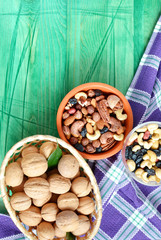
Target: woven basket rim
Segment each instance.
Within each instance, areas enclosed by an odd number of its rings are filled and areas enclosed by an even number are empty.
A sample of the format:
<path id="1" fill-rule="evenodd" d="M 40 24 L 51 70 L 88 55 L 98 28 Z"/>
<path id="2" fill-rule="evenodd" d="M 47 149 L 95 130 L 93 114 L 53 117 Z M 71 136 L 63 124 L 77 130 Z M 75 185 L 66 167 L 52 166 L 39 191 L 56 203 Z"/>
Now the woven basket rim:
<path id="1" fill-rule="evenodd" d="M 32 142 L 37 140 L 42 141 L 49 141 L 56 142 L 62 147 L 69 150 L 77 159 L 78 160 L 80 165 L 84 170 L 84 171 L 88 176 L 91 182 L 92 187 L 95 195 L 95 199 L 97 207 L 97 218 L 96 223 L 88 238 L 85 240 L 92 240 L 98 231 L 101 223 L 102 215 L 102 204 L 100 192 L 97 183 L 96 179 L 91 169 L 82 156 L 78 153 L 76 149 L 75 149 L 70 145 L 61 139 L 54 137 L 50 135 L 34 135 L 23 139 L 15 144 L 7 153 L 2 163 L 0 171 L 0 180 L 1 196 L 2 198 L 6 208 L 12 220 L 15 224 L 25 236 L 26 235 L 29 239 L 34 240 L 32 239 L 37 239 L 34 235 L 34 234 L 31 235 L 23 226 L 19 220 L 18 220 L 14 210 L 12 208 L 9 201 L 6 189 L 5 178 L 5 170 L 9 160 L 12 155 L 17 149 L 21 147 L 25 144 L 29 142 Z"/>

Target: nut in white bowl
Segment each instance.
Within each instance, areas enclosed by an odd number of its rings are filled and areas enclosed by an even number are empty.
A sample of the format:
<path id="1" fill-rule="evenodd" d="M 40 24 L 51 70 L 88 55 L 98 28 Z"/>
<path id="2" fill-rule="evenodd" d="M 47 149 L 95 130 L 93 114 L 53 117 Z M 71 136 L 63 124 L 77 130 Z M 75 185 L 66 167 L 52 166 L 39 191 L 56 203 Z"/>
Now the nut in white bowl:
<path id="1" fill-rule="evenodd" d="M 146 122 L 137 126 L 129 133 L 124 142 L 122 153 L 122 157 L 124 165 L 129 176 L 142 184 L 150 186 L 154 186 L 161 185 L 161 122 L 157 122 L 153 121 L 154 122 Z"/>

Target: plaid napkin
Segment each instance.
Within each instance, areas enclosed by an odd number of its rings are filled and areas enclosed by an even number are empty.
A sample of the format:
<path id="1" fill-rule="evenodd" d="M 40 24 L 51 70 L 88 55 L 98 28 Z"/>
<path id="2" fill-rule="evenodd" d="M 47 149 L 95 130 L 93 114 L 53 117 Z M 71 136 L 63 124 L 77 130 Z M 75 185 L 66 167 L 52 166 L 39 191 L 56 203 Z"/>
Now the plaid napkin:
<path id="1" fill-rule="evenodd" d="M 126 173 L 121 158 L 121 153 L 120 153 L 110 158 L 98 162 L 93 165 L 92 162 L 88 162 L 92 167 L 98 182 L 102 198 L 103 210 L 103 216 L 101 226 L 97 234 L 94 239 L 97 240 L 148 240 L 161 240 L 161 187 L 147 187 L 130 179 Z M 160 121 L 161 117 L 161 66 L 160 62 L 161 58 L 161 18 L 160 18 L 154 30 L 152 37 L 142 58 L 138 69 L 126 96 L 131 104 L 134 116 L 134 126 L 145 121 L 154 120 Z M 16 228 L 9 217 L 0 214 L 0 239 L 11 240 L 25 239 L 21 233 Z"/>
<path id="2" fill-rule="evenodd" d="M 148 187 L 131 180 L 125 171 L 121 158 L 121 153 L 120 153 L 110 158 L 98 162 L 93 167 L 94 173 L 97 179 L 102 197 L 103 211 L 103 216 L 100 230 L 94 239 L 97 240 L 146 240 L 161 240 L 161 187 Z M 153 34 L 142 58 L 140 64 L 130 87 L 126 95 L 126 96 L 129 101 L 133 111 L 134 119 L 134 126 L 141 123 L 152 120 L 161 121 L 161 40 L 161 16 L 155 27 Z"/>

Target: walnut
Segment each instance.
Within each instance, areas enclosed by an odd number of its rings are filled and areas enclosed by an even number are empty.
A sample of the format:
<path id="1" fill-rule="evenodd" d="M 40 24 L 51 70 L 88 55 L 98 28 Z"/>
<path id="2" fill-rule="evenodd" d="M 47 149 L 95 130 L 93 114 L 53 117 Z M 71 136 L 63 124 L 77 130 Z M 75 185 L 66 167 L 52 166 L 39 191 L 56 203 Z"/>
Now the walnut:
<path id="1" fill-rule="evenodd" d="M 31 206 L 31 199 L 23 192 L 19 192 L 14 194 L 11 196 L 10 202 L 12 207 L 15 211 L 23 211 L 27 209 Z"/>
<path id="2" fill-rule="evenodd" d="M 57 215 L 56 220 L 56 224 L 61 230 L 65 232 L 69 232 L 73 231 L 77 229 L 79 225 L 79 220 L 78 216 L 75 212 L 68 210 L 66 210 L 61 212 Z"/>
<path id="3" fill-rule="evenodd" d="M 26 194 L 30 197 L 34 199 L 41 199 L 47 197 L 49 194 L 49 184 L 47 180 L 43 178 L 38 177 L 36 178 L 32 178 L 28 179 L 24 185 L 24 190 Z"/>
<path id="4" fill-rule="evenodd" d="M 52 142 L 46 142 L 42 144 L 40 148 L 40 152 L 43 156 L 44 154 L 44 156 L 47 160 L 53 151 L 54 153 L 54 151 L 57 147 L 57 144 Z"/>
<path id="5" fill-rule="evenodd" d="M 34 206 L 32 206 L 26 210 L 19 213 L 19 216 L 22 222 L 25 224 L 29 226 L 36 226 L 40 223 L 42 219 L 40 211 L 40 209 Z"/>
<path id="6" fill-rule="evenodd" d="M 28 176 L 29 177 L 37 177 L 45 173 L 48 167 L 47 161 L 45 157 L 42 154 L 38 153 L 32 153 L 25 155 L 22 160 L 21 164 L 24 174 Z"/>
<path id="7" fill-rule="evenodd" d="M 73 178 L 77 173 L 79 169 L 79 165 L 78 161 L 73 155 L 69 154 L 65 155 L 59 160 L 58 166 L 58 170 L 63 177 L 69 178 Z"/>
<path id="8" fill-rule="evenodd" d="M 72 233 L 73 235 L 78 236 L 83 235 L 88 232 L 88 231 L 90 228 L 90 222 L 88 217 L 83 215 L 79 215 L 78 218 L 79 216 L 79 224 L 78 228 L 74 231 Z"/>
<path id="9" fill-rule="evenodd" d="M 95 207 L 94 201 L 91 199 L 93 198 L 91 198 L 87 196 L 88 197 L 83 197 L 79 199 L 79 207 L 77 209 L 78 212 L 85 215 L 89 215 L 90 214 L 94 211 Z"/>
<path id="10" fill-rule="evenodd" d="M 70 192 L 63 194 L 58 197 L 57 202 L 59 209 L 64 210 L 74 210 L 72 211 L 76 210 L 79 204 L 79 200 L 75 194 Z"/>
<path id="11" fill-rule="evenodd" d="M 13 187 L 17 187 L 18 186 L 22 183 L 23 179 L 23 172 L 19 164 L 20 163 L 12 162 L 14 163 L 11 163 L 7 166 L 6 171 L 6 176 L 5 178 L 6 184 Z"/>
<path id="12" fill-rule="evenodd" d="M 56 216 L 59 211 L 59 210 L 56 203 L 48 203 L 46 204 L 42 207 L 41 212 L 42 217 L 45 221 L 52 222 L 56 220 Z"/>
<path id="13" fill-rule="evenodd" d="M 50 190 L 52 193 L 61 194 L 68 192 L 71 186 L 71 181 L 68 179 L 58 174 L 55 174 L 51 175 L 48 179 L 50 187 Z"/>
<path id="14" fill-rule="evenodd" d="M 38 239 L 41 240 L 50 240 L 54 238 L 55 234 L 54 228 L 51 223 L 45 222 L 41 222 L 37 227 L 37 231 Z"/>
<path id="15" fill-rule="evenodd" d="M 38 199 L 33 199 L 33 204 L 38 207 L 41 207 L 46 203 L 50 201 L 51 201 L 52 193 L 50 192 L 49 191 L 48 195 L 42 198 Z"/>
<path id="16" fill-rule="evenodd" d="M 60 230 L 56 224 L 55 222 L 53 226 L 55 231 L 55 236 L 58 238 L 65 238 L 66 236 L 66 232 L 61 230 L 61 228 Z"/>
<path id="17" fill-rule="evenodd" d="M 80 177 L 76 178 L 73 180 L 71 189 L 73 193 L 75 193 L 78 197 L 82 197 L 86 196 L 90 193 L 91 189 L 91 184 L 88 178 L 83 177 Z"/>
<path id="18" fill-rule="evenodd" d="M 32 145 L 28 147 L 23 149 L 21 153 L 22 157 L 23 157 L 28 154 L 33 153 L 38 153 L 38 148 L 35 146 Z"/>

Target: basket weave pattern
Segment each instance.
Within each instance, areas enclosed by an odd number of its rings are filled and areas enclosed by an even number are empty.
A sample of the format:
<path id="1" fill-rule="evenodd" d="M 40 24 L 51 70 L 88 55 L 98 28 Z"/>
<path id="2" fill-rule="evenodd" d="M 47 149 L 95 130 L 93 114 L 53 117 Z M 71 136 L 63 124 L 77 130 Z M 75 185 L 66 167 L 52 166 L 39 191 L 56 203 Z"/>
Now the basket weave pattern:
<path id="1" fill-rule="evenodd" d="M 9 214 L 16 226 L 31 240 L 38 239 L 36 235 L 35 227 L 31 227 L 27 230 L 23 225 L 21 221 L 18 216 L 18 212 L 17 212 L 11 207 L 10 202 L 10 198 L 12 194 L 12 189 L 5 184 L 5 170 L 8 163 L 15 161 L 20 155 L 22 150 L 27 147 L 31 145 L 35 145 L 39 148 L 43 142 L 49 141 L 53 142 L 58 143 L 60 148 L 67 152 L 69 152 L 76 157 L 78 161 L 80 166 L 83 170 L 83 174 L 87 176 L 90 179 L 93 191 L 92 190 L 91 196 L 95 202 L 95 210 L 90 216 L 91 227 L 89 231 L 82 237 L 76 237 L 77 240 L 91 240 L 96 234 L 99 228 L 102 216 L 102 209 L 101 198 L 98 186 L 95 178 L 90 168 L 86 162 L 78 152 L 71 146 L 62 140 L 48 135 L 36 135 L 29 137 L 22 140 L 13 146 L 6 155 L 4 159 L 2 164 L 0 173 L 1 185 L 0 184 L 1 189 L 1 193 L 4 203 Z M 53 238 L 59 240 L 60 238 Z M 61 239 L 62 240 L 67 238 L 62 238 Z"/>

